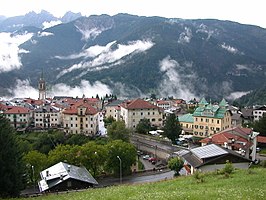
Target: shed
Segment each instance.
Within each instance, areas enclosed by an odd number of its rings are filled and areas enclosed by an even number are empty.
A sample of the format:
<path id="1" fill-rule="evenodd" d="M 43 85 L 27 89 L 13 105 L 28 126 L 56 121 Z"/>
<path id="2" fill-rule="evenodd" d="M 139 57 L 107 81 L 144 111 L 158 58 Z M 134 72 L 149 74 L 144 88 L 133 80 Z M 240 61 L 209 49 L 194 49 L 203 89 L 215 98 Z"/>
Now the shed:
<path id="1" fill-rule="evenodd" d="M 92 187 L 99 184 L 98 183 L 88 171 L 85 167 L 80 167 L 68 164 L 63 162 L 60 162 L 44 170 L 40 173 L 41 179 L 42 180 L 38 182 L 40 192 L 53 192 L 70 190 L 77 189 L 83 189 L 91 187 Z"/>

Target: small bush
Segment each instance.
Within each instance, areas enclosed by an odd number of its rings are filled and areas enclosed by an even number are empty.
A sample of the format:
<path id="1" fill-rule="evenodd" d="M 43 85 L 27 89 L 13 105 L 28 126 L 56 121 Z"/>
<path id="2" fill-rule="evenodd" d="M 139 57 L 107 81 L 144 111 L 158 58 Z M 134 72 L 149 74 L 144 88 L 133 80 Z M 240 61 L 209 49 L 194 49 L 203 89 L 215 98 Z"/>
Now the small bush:
<path id="1" fill-rule="evenodd" d="M 198 171 L 195 171 L 194 175 L 193 175 L 197 182 L 197 183 L 201 183 L 204 182 L 204 174 L 197 170 Z"/>
<path id="2" fill-rule="evenodd" d="M 266 168 L 266 160 L 264 160 L 261 162 L 261 166 L 264 168 Z"/>
<path id="3" fill-rule="evenodd" d="M 230 163 L 227 159 L 225 166 L 222 171 L 223 171 L 224 175 L 225 173 L 230 174 L 234 171 L 234 167 L 232 163 Z"/>

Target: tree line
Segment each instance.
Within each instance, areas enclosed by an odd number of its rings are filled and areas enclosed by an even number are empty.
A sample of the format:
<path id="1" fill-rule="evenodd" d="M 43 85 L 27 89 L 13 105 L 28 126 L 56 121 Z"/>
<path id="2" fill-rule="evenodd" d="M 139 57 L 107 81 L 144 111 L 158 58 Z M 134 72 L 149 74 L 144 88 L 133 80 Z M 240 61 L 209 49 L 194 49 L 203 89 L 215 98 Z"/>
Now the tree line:
<path id="1" fill-rule="evenodd" d="M 135 147 L 129 143 L 129 130 L 125 128 L 125 124 L 122 122 L 113 122 L 108 128 L 110 134 L 108 138 L 90 138 L 79 135 L 66 136 L 59 132 L 51 132 L 19 134 L 18 135 L 6 118 L 0 115 L 0 143 L 1 147 L 0 152 L 0 198 L 11 197 L 15 197 L 19 196 L 20 191 L 25 188 L 27 184 L 36 184 L 40 178 L 39 173 L 43 170 L 59 162 L 66 162 L 74 165 L 86 167 L 93 176 L 99 176 L 103 174 L 109 174 L 118 176 L 120 169 L 120 162 L 117 156 L 119 156 L 122 161 L 122 171 L 123 175 L 131 173 L 131 166 L 136 163 L 137 153 Z"/>

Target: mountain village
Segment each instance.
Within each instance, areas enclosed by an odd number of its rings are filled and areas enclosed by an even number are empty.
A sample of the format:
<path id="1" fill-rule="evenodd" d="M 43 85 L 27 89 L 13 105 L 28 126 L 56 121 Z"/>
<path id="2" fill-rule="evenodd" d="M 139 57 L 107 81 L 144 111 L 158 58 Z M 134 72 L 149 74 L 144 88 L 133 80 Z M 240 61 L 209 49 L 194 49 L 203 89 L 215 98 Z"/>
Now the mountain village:
<path id="1" fill-rule="evenodd" d="M 103 98 L 95 97 L 97 98 L 80 97 L 56 96 L 52 98 L 46 98 L 46 84 L 44 79 L 40 78 L 38 86 L 39 92 L 39 97 L 37 100 L 29 98 L 15 98 L 11 100 L 0 102 L 0 112 L 7 118 L 18 133 L 26 133 L 30 131 L 42 132 L 52 130 L 58 130 L 62 132 L 66 135 L 83 135 L 91 137 L 107 137 L 107 130 L 103 120 L 110 117 L 117 121 L 123 121 L 126 127 L 134 133 L 139 123 L 146 119 L 154 129 L 148 132 L 150 142 L 153 141 L 152 137 L 162 137 L 163 133 L 163 129 L 167 116 L 174 114 L 183 131 L 176 140 L 174 146 L 166 137 L 164 142 L 160 141 L 150 146 L 150 143 L 145 143 L 147 137 L 137 133 L 131 137 L 131 141 L 137 148 L 144 160 L 149 159 L 154 162 L 160 159 L 166 162 L 171 157 L 175 156 L 182 157 L 184 164 L 180 172 L 183 175 L 193 174 L 196 170 L 205 171 L 213 171 L 222 168 L 228 160 L 233 163 L 235 167 L 247 169 L 252 162 L 257 163 L 261 159 L 257 157 L 259 149 L 266 146 L 266 137 L 262 136 L 248 127 L 248 124 L 260 120 L 266 112 L 266 106 L 258 106 L 251 108 L 244 108 L 240 109 L 230 105 L 223 99 L 219 102 L 207 102 L 204 97 L 199 100 L 193 99 L 187 102 L 182 99 L 153 99 L 149 98 L 143 99 L 140 98 L 127 100 L 121 100 L 112 95 L 107 95 Z M 69 165 L 66 163 L 59 163 L 40 173 L 43 179 L 39 182 L 39 187 L 41 192 L 48 190 L 55 191 L 52 184 L 48 181 L 50 177 L 49 172 L 63 175 L 58 170 L 63 167 L 66 171 L 65 173 L 69 174 L 67 167 L 69 166 L 73 169 L 80 170 L 78 167 Z M 163 146 L 168 140 L 174 151 L 170 152 L 165 150 Z M 89 187 L 99 183 L 91 176 L 83 172 L 90 178 Z M 154 165 L 153 170 L 157 167 L 160 171 L 159 165 Z M 64 187 L 60 186 L 59 189 L 65 190 L 67 186 Z M 142 152 L 146 153 L 147 155 L 143 156 Z M 153 156 L 144 157 L 149 154 Z"/>

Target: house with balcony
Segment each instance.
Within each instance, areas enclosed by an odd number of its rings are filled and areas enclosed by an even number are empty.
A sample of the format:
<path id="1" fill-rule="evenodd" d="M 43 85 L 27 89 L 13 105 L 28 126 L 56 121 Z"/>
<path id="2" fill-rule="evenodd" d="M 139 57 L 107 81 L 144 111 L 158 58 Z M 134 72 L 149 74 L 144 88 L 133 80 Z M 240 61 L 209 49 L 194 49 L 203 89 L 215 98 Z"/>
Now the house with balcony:
<path id="1" fill-rule="evenodd" d="M 53 128 L 51 129 L 61 127 L 62 123 L 62 116 L 61 109 L 55 106 L 49 105 L 44 105 L 46 106 L 42 106 L 34 110 L 34 127 L 37 128 L 48 129 Z"/>

